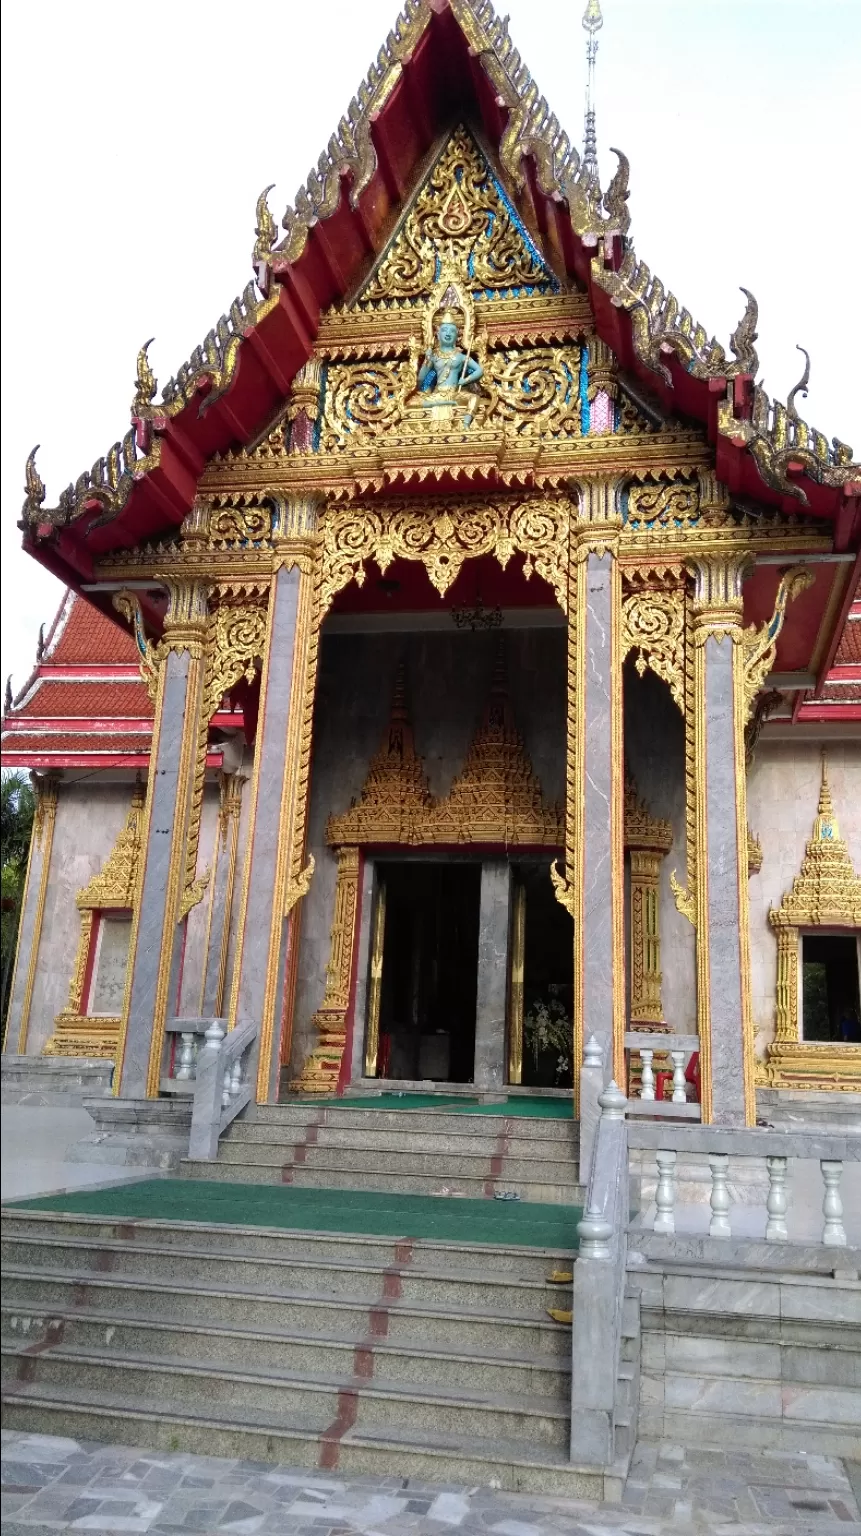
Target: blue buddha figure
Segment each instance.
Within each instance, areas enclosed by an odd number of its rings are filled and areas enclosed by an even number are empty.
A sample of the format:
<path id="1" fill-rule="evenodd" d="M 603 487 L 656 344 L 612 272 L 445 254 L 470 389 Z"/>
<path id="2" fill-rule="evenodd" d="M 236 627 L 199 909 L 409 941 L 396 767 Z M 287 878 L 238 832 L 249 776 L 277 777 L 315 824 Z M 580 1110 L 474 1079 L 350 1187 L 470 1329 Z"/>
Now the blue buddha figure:
<path id="1" fill-rule="evenodd" d="M 483 369 L 476 359 L 463 351 L 459 343 L 459 316 L 456 310 L 446 308 L 440 313 L 435 329 L 435 346 L 427 350 L 418 372 L 418 387 L 422 408 L 436 420 L 448 420 L 462 412 L 465 426 L 472 420 L 474 397 L 471 387 L 482 377 Z"/>

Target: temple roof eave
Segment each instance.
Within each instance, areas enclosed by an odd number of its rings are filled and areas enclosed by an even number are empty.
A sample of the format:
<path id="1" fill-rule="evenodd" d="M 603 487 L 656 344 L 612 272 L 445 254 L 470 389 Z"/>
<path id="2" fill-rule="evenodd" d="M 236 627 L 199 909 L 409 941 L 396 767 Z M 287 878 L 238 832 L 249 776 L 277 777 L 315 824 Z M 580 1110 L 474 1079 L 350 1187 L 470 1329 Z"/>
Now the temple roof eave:
<path id="1" fill-rule="evenodd" d="M 861 468 L 851 465 L 851 451 L 808 428 L 790 407 L 772 404 L 754 384 L 756 305 L 750 296 L 727 353 L 697 325 L 636 256 L 627 236 L 627 162 L 622 155 L 612 184 L 602 197 L 526 70 L 488 0 L 409 0 L 330 145 L 287 214 L 280 244 L 264 198 L 260 198 L 254 258 L 257 276 L 155 402 L 156 385 L 142 348 L 131 431 L 48 511 L 43 486 L 30 456 L 23 522 L 25 548 L 74 588 L 91 578 L 97 556 L 161 535 L 180 524 L 193 501 L 202 468 L 213 455 L 250 442 L 284 399 L 294 375 L 311 353 L 324 309 L 345 299 L 390 232 L 416 165 L 441 129 L 440 68 L 467 93 L 523 211 L 558 268 L 588 294 L 598 334 L 631 372 L 647 384 L 667 409 L 704 424 L 715 451 L 717 475 L 733 493 L 749 494 L 787 511 L 805 509 L 834 523 L 835 549 L 851 549 L 861 544 Z"/>

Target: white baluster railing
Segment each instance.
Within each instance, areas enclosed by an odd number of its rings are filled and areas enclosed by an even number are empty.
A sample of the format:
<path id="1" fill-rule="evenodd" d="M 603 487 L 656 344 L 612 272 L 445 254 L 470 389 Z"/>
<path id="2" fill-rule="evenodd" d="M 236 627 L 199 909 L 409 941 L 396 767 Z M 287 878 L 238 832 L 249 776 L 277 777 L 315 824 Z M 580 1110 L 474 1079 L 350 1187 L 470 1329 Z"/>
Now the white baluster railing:
<path id="1" fill-rule="evenodd" d="M 640 1096 L 630 1096 L 628 1102 L 628 1116 L 643 1116 L 698 1120 L 702 1117 L 699 1104 L 689 1096 L 685 1073 L 686 1066 L 691 1057 L 699 1048 L 699 1036 L 635 1031 L 626 1032 L 624 1039 L 628 1059 L 639 1057 L 641 1067 Z M 672 1068 L 672 1091 L 670 1100 L 656 1098 L 655 1053 L 668 1054 Z"/>
<path id="2" fill-rule="evenodd" d="M 192 1093 L 197 1070 L 197 1061 L 204 1044 L 208 1029 L 216 1022 L 223 1029 L 224 1021 L 215 1021 L 209 1018 L 183 1017 L 179 1016 L 168 1020 L 165 1027 L 167 1042 L 174 1041 L 173 1049 L 167 1052 L 166 1076 L 161 1077 L 160 1088 L 161 1093 L 179 1095 Z"/>
<path id="3" fill-rule="evenodd" d="M 846 1247 L 847 1240 L 841 1184 L 845 1165 L 861 1164 L 861 1136 L 835 1136 L 811 1132 L 641 1123 L 629 1125 L 629 1141 L 633 1153 L 653 1154 L 655 1174 L 654 1212 L 645 1223 L 655 1234 L 672 1235 L 676 1232 L 680 1206 L 680 1158 L 686 1166 L 681 1177 L 688 1192 L 685 1198 L 689 1233 L 697 1230 L 697 1220 L 690 1215 L 702 1198 L 695 1194 L 707 1167 L 709 1216 L 708 1237 L 721 1240 L 752 1238 L 759 1219 L 750 1214 L 761 1209 L 764 1220 L 758 1231 L 768 1244 L 812 1240 L 812 1233 L 803 1231 L 815 1221 L 815 1210 L 809 1200 L 793 1212 L 791 1171 L 793 1163 L 819 1164 L 822 1181 L 822 1219 L 816 1240 L 825 1247 Z M 734 1230 L 732 1214 L 737 1209 L 739 1226 Z"/>
<path id="4" fill-rule="evenodd" d="M 225 1034 L 220 1020 L 211 1020 L 205 1036 L 205 1045 L 198 1058 L 194 1094 L 189 1152 L 191 1159 L 214 1160 L 217 1155 L 219 1137 L 230 1123 L 250 1103 L 252 1094 L 247 1075 L 258 1033 L 257 1024 L 246 1024 Z"/>

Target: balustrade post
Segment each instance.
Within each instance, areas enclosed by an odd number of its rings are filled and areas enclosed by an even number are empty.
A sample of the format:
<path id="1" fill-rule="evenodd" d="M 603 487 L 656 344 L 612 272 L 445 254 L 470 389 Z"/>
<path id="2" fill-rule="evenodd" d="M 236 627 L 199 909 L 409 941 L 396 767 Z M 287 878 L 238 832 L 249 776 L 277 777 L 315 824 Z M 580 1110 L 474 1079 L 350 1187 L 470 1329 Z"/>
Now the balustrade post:
<path id="1" fill-rule="evenodd" d="M 685 1051 L 671 1050 L 670 1055 L 673 1066 L 672 1091 L 672 1103 L 687 1103 L 685 1072 Z"/>
<path id="2" fill-rule="evenodd" d="M 193 1075 L 194 1051 L 195 1037 L 193 1033 L 183 1032 L 180 1037 L 180 1046 L 178 1066 L 175 1075 L 176 1080 L 190 1080 Z"/>
<path id="3" fill-rule="evenodd" d="M 728 1215 L 731 1205 L 727 1184 L 728 1165 L 729 1159 L 727 1154 L 710 1154 L 709 1159 L 712 1183 L 710 1199 L 711 1215 L 709 1233 L 710 1237 L 727 1238 L 731 1237 L 731 1227 Z"/>
<path id="4" fill-rule="evenodd" d="M 641 1100 L 651 1102 L 655 1100 L 655 1079 L 652 1065 L 654 1053 L 652 1049 L 641 1048 L 639 1053 L 641 1060 L 641 1089 L 640 1094 Z"/>
<path id="5" fill-rule="evenodd" d="M 769 1182 L 769 1189 L 766 1204 L 767 1215 L 766 1234 L 766 1241 L 785 1241 L 788 1237 L 788 1231 L 785 1219 L 788 1204 L 786 1190 L 787 1158 L 778 1156 L 773 1156 L 766 1159 Z"/>
<path id="6" fill-rule="evenodd" d="M 656 1204 L 656 1213 L 653 1229 L 656 1233 L 671 1234 L 675 1233 L 675 1222 L 674 1213 L 676 1193 L 675 1174 L 677 1155 L 675 1151 L 664 1150 L 656 1152 L 656 1159 L 658 1170 L 658 1179 L 655 1198 Z"/>
<path id="7" fill-rule="evenodd" d="M 843 1205 L 839 1187 L 843 1170 L 842 1160 L 821 1160 L 820 1165 L 825 1188 L 823 1204 L 824 1225 L 822 1235 L 822 1243 L 826 1246 L 846 1246 L 847 1238 L 842 1219 L 843 1215 Z"/>

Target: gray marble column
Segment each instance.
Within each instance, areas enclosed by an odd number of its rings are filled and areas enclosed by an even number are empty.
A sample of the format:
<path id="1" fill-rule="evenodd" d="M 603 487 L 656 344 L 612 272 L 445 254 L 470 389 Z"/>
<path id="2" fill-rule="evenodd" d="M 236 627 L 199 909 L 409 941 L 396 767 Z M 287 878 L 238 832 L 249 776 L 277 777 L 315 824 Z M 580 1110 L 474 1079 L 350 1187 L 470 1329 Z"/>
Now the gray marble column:
<path id="1" fill-rule="evenodd" d="M 257 1082 L 259 1097 L 277 1098 L 280 1035 L 288 930 L 285 902 L 289 866 L 296 765 L 288 761 L 292 711 L 302 708 L 303 699 L 293 697 L 294 653 L 296 648 L 302 583 L 309 578 L 295 566 L 282 566 L 275 578 L 270 596 L 271 610 L 265 682 L 255 748 L 255 769 L 248 845 L 245 853 L 244 896 L 237 944 L 230 1014 L 231 1025 L 257 1024 L 261 1030 L 249 1069 L 249 1080 Z M 264 1065 L 259 1067 L 262 1048 Z"/>
<path id="2" fill-rule="evenodd" d="M 582 876 L 579 933 L 575 933 L 575 963 L 579 973 L 576 993 L 581 1000 L 582 1040 L 594 1039 L 600 1046 L 605 1083 L 618 1068 L 613 1049 L 624 1034 L 623 872 L 621 830 L 623 784 L 621 742 L 621 675 L 616 635 L 619 595 L 614 553 L 589 553 L 580 586 L 580 600 L 586 609 L 580 631 L 584 653 L 581 662 L 581 721 L 578 728 L 582 765 L 580 779 L 582 798 L 582 846 L 580 853 Z"/>
<path id="3" fill-rule="evenodd" d="M 10 987 L 5 1043 L 6 1053 L 27 1054 L 31 1003 L 42 930 L 42 922 L 50 868 L 57 803 L 57 781 L 55 777 L 46 775 L 39 779 L 33 777 L 36 806 L 19 927 L 14 970 Z"/>
<path id="4" fill-rule="evenodd" d="M 506 1021 L 508 982 L 508 949 L 511 889 L 511 870 L 507 860 L 495 859 L 483 862 L 481 874 L 474 1072 L 474 1086 L 483 1090 L 501 1089 L 505 1083 Z"/>
<path id="5" fill-rule="evenodd" d="M 689 562 L 695 582 L 692 610 L 694 631 L 694 727 L 696 794 L 704 800 L 696 858 L 696 904 L 698 964 L 698 998 L 703 1118 L 719 1124 L 741 1126 L 754 1120 L 753 1067 L 749 991 L 749 919 L 747 903 L 747 832 L 744 742 L 744 662 L 742 644 L 742 585 L 752 563 L 746 554 Z"/>
<path id="6" fill-rule="evenodd" d="M 735 739 L 734 683 L 734 642 L 728 637 L 709 636 L 704 645 L 705 718 L 703 722 L 706 802 L 706 850 L 699 878 L 703 879 L 709 982 L 709 1015 L 711 1042 L 711 1116 L 713 1123 L 743 1126 L 746 1122 L 744 1041 L 743 946 L 747 941 L 742 922 L 740 883 L 741 859 L 747 848 L 740 849 L 736 797 L 745 790 L 737 781 Z"/>
<path id="7" fill-rule="evenodd" d="M 201 589 L 181 598 L 183 624 L 176 623 L 172 645 L 162 665 L 156 714 L 155 734 L 149 774 L 144 865 L 133 947 L 128 960 L 131 970 L 128 1011 L 120 1070 L 120 1095 L 125 1099 L 157 1094 L 160 1069 L 158 1054 L 168 1011 L 174 1007 L 182 936 L 179 908 L 183 890 L 184 863 L 195 765 L 195 747 L 203 689 L 202 627 L 205 623 L 205 600 Z M 193 638 L 194 622 L 199 626 L 199 640 Z M 165 635 L 171 635 L 170 612 Z"/>

